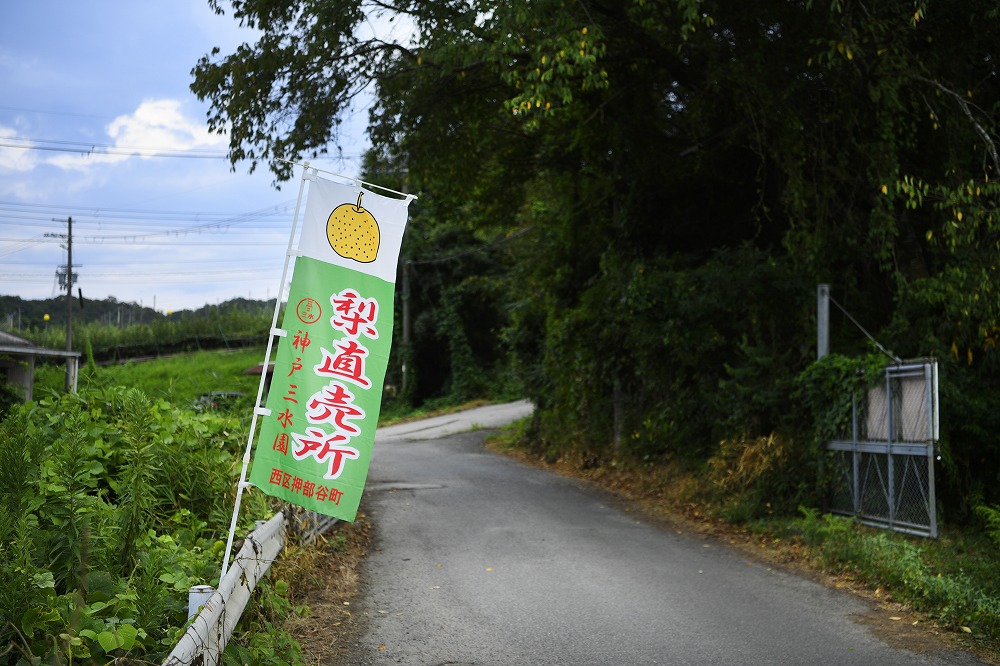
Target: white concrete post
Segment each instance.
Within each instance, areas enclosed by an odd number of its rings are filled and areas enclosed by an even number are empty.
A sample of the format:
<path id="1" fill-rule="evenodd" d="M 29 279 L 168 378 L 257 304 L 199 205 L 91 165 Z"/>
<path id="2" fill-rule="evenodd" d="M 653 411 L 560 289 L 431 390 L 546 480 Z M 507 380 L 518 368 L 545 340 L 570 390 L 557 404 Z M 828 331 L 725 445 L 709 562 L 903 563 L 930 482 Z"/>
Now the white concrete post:
<path id="1" fill-rule="evenodd" d="M 830 293 L 830 288 L 829 284 L 819 284 L 817 288 L 817 359 L 821 358 L 829 354 L 830 332 L 829 305 Z"/>

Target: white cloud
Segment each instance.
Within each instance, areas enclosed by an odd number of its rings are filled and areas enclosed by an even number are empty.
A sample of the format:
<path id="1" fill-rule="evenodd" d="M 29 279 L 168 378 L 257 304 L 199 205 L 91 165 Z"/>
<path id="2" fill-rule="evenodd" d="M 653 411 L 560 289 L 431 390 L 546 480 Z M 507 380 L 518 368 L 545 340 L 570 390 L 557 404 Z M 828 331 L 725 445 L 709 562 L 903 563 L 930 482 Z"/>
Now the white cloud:
<path id="1" fill-rule="evenodd" d="M 108 127 L 109 134 L 115 141 L 116 145 L 123 148 L 132 146 L 151 147 L 174 151 L 180 151 L 198 148 L 225 148 L 227 143 L 224 137 L 210 132 L 204 124 L 187 119 L 181 111 L 181 101 L 166 99 L 143 102 L 132 116 L 119 116 Z"/>
<path id="2" fill-rule="evenodd" d="M 0 146 L 0 172 L 26 172 L 31 171 L 39 164 L 35 151 L 24 148 Z M 18 136 L 17 131 L 6 127 L 0 127 L 0 143 L 6 143 Z M 20 145 L 30 146 L 30 144 L 22 140 L 10 142 Z"/>
<path id="3" fill-rule="evenodd" d="M 227 140 L 224 136 L 211 133 L 203 123 L 191 119 L 183 113 L 181 101 L 172 99 L 143 101 L 133 114 L 116 117 L 106 128 L 111 144 L 110 152 L 103 152 L 99 149 L 85 155 L 65 155 L 50 159 L 49 163 L 67 170 L 85 170 L 97 164 L 113 164 L 123 162 L 134 157 L 151 158 L 162 152 L 179 153 L 195 150 L 216 150 L 221 154 L 225 152 Z"/>

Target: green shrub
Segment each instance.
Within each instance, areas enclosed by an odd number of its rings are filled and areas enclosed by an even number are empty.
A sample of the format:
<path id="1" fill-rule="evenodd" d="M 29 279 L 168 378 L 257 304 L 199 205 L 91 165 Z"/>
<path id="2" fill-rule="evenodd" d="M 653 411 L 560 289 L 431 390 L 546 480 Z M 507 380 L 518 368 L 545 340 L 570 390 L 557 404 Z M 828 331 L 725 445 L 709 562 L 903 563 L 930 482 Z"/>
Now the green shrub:
<path id="1" fill-rule="evenodd" d="M 24 398 L 20 391 L 14 387 L 4 382 L 0 382 L 0 419 L 14 407 L 22 403 Z"/>
<path id="2" fill-rule="evenodd" d="M 975 508 L 976 513 L 985 523 L 985 530 L 988 536 L 1000 547 L 1000 507 L 981 505 Z"/>
<path id="3" fill-rule="evenodd" d="M 155 661 L 171 650 L 186 619 L 186 589 L 196 583 L 217 584 L 221 553 L 219 545 L 228 528 L 244 431 L 235 417 L 180 409 L 135 389 L 104 386 L 17 407 L 0 423 L 0 653 L 7 651 L 9 661 L 69 663 L 93 659 L 103 663 L 119 657 Z M 248 497 L 241 513 L 241 530 L 252 530 L 252 519 L 268 516 L 267 500 L 259 494 Z"/>

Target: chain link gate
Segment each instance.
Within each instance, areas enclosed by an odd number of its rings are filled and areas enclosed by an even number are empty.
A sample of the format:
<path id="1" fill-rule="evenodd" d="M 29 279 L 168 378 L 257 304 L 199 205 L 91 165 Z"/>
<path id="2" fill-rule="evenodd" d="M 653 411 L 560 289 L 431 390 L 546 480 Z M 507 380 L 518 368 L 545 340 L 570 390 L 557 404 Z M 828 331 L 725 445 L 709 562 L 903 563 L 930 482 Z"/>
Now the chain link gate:
<path id="1" fill-rule="evenodd" d="M 934 462 L 939 433 L 937 364 L 935 360 L 905 361 L 886 368 L 884 381 L 853 402 L 851 431 L 843 439 L 830 442 L 827 447 L 833 454 L 833 477 L 829 509 L 833 513 L 854 516 L 864 524 L 922 536 L 938 537 L 934 474 Z"/>

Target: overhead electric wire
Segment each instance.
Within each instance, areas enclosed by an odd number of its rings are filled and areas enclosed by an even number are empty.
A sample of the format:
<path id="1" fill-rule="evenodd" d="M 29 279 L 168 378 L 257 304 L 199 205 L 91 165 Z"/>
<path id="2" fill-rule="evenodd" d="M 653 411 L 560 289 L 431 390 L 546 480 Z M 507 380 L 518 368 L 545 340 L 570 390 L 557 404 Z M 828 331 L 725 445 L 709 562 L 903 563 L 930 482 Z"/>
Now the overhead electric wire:
<path id="1" fill-rule="evenodd" d="M 204 246 L 229 245 L 238 246 L 259 245 L 261 241 L 239 241 L 227 240 L 221 243 L 211 243 L 204 239 L 184 241 L 178 237 L 194 234 L 224 233 L 231 227 L 240 226 L 240 236 L 246 237 L 280 231 L 280 223 L 271 228 L 242 226 L 287 214 L 287 210 L 281 210 L 289 204 L 284 203 L 236 215 L 224 213 L 185 213 L 193 217 L 193 225 L 163 229 L 150 229 L 150 222 L 178 222 L 178 218 L 157 218 L 152 216 L 165 214 L 160 211 L 129 209 L 80 209 L 83 213 L 76 213 L 68 206 L 53 207 L 42 204 L 23 204 L 0 202 L 0 211 L 13 209 L 20 214 L 22 208 L 40 211 L 34 216 L 19 216 L 15 218 L 49 223 L 50 228 L 61 228 L 61 221 L 51 216 L 74 217 L 78 231 L 74 236 L 74 242 L 86 245 L 164 245 L 195 245 Z M 0 238 L 0 242 L 12 242 L 20 244 L 15 248 L 10 248 L 5 252 L 0 249 L 0 256 L 14 253 L 38 243 L 58 243 L 63 241 L 57 236 L 38 239 Z M 113 234 L 100 234 L 89 232 L 88 225 L 100 225 L 113 222 L 117 225 L 137 224 L 134 231 L 118 230 Z M 128 220 L 118 216 L 137 216 L 150 216 L 140 220 Z M 8 222 L 2 226 L 31 226 L 37 229 L 39 225 L 30 225 Z M 168 242 L 153 240 L 165 236 L 179 238 Z M 115 220 L 105 219 L 99 215 L 115 215 Z M 167 215 L 178 215 L 179 211 L 167 211 Z M 93 217 L 87 218 L 87 210 Z"/>
<path id="2" fill-rule="evenodd" d="M 248 257 L 237 259 L 182 259 L 166 261 L 142 262 L 122 262 L 118 261 L 112 262 L 88 259 L 87 264 L 88 268 L 99 267 L 112 267 L 126 269 L 130 267 L 145 268 L 153 266 L 200 265 L 209 261 L 216 266 L 224 265 L 241 266 L 249 264 L 260 266 L 260 257 Z M 4 263 L 4 268 L 11 266 L 42 267 L 47 267 L 51 266 L 51 261 L 34 260 L 36 261 L 9 261 Z M 280 259 L 274 259 L 276 265 L 280 265 Z"/>
<path id="3" fill-rule="evenodd" d="M 138 272 L 132 271 L 106 272 L 96 271 L 88 271 L 86 275 L 88 280 L 113 279 L 121 278 L 130 281 L 141 278 L 186 277 L 225 276 L 258 276 L 267 271 L 246 268 L 240 271 L 228 270 L 172 271 L 159 272 L 153 271 Z M 22 280 L 43 277 L 47 280 L 51 277 L 51 271 L 43 273 L 23 274 L 15 274 L 0 272 L 0 280 L 6 280 L 17 279 Z M 280 264 L 271 268 L 272 273 L 281 270 Z M 274 279 L 274 276 L 270 276 L 266 279 Z"/>
<path id="4" fill-rule="evenodd" d="M 211 277 L 212 284 L 223 283 L 238 283 L 242 284 L 255 283 L 268 283 L 273 284 L 277 281 L 275 275 L 264 275 L 257 273 L 250 274 L 236 274 L 213 276 L 205 276 L 193 274 L 180 276 L 167 280 L 160 276 L 154 274 L 129 277 L 127 282 L 131 285 L 144 284 L 166 285 L 201 284 L 205 283 L 207 277 Z M 121 284 L 120 280 L 102 279 L 92 279 L 87 275 L 87 289 L 93 289 L 100 285 L 107 285 L 116 286 Z M 0 284 L 18 283 L 23 284 L 23 278 L 17 277 L 6 277 L 0 276 Z M 48 276 L 43 280 L 31 281 L 38 284 L 45 284 L 52 276 Z"/>
<path id="5" fill-rule="evenodd" d="M 4 137 L 0 142 L 0 147 L 16 149 L 56 152 L 64 152 L 85 155 L 102 155 L 197 159 L 228 159 L 228 153 L 195 149 L 181 151 L 173 148 L 161 148 L 122 146 L 110 144 L 42 139 L 35 139 L 23 137 Z"/>
<path id="6" fill-rule="evenodd" d="M 94 221 L 127 221 L 139 218 L 143 221 L 177 221 L 218 222 L 230 220 L 246 221 L 276 214 L 288 213 L 295 200 L 289 200 L 274 205 L 243 213 L 188 211 L 93 207 L 84 207 L 63 204 L 59 205 L 39 204 L 0 201 L 0 217 L 12 217 L 18 219 L 49 219 L 53 216 L 58 217 L 72 216 L 81 222 Z M 31 214 L 38 217 L 25 217 Z M 4 215 L 4 212 L 16 215 Z"/>
<path id="7" fill-rule="evenodd" d="M 109 239 L 150 235 L 159 236 L 220 233 L 228 230 L 247 235 L 257 235 L 271 233 L 284 233 L 291 223 L 290 218 L 278 217 L 266 217 L 244 220 L 222 220 L 181 227 L 173 223 L 151 223 L 143 221 L 114 221 L 110 224 L 96 222 L 89 220 L 79 220 L 76 216 L 72 216 L 74 225 L 74 237 L 85 237 Z M 57 232 L 65 228 L 66 216 L 60 220 L 42 219 L 6 219 L 0 214 L 0 234 L 14 234 L 27 230 L 34 232 Z"/>
<path id="8" fill-rule="evenodd" d="M 149 241 L 145 240 L 139 241 L 136 236 L 130 235 L 124 237 L 107 240 L 108 239 L 79 239 L 74 235 L 74 245 L 78 243 L 89 245 L 168 245 L 189 245 L 209 247 L 248 246 L 260 246 L 262 241 L 238 241 L 226 240 L 215 242 L 207 242 L 203 240 L 181 241 Z M 64 243 L 64 239 L 56 238 L 46 238 L 35 242 L 30 239 L 8 238 L 0 238 L 0 242 L 12 242 L 21 243 L 30 242 L 52 244 Z"/>
<path id="9" fill-rule="evenodd" d="M 44 236 L 40 235 L 29 239 L 18 239 L 14 242 L 18 244 L 10 248 L 0 249 L 0 257 L 6 256 L 29 248 L 37 244 L 47 242 Z"/>
<path id="10" fill-rule="evenodd" d="M 91 142 L 84 142 L 30 138 L 26 137 L 2 137 L 0 141 L 0 147 L 14 149 L 50 152 L 61 152 L 87 156 L 97 156 L 102 155 L 132 157 L 159 158 L 203 159 L 229 160 L 229 153 L 197 149 L 184 149 L 129 146 Z M 362 155 L 350 155 L 338 154 L 334 159 L 358 159 Z"/>
<path id="11" fill-rule="evenodd" d="M 134 221 L 151 222 L 166 222 L 191 221 L 196 222 L 223 221 L 237 219 L 252 219 L 274 215 L 290 214 L 288 208 L 291 204 L 283 203 L 244 213 L 183 211 L 167 211 L 89 208 L 64 206 L 54 207 L 21 207 L 0 202 L 0 218 L 50 220 L 53 216 L 64 218 L 70 215 L 83 222 L 114 223 Z"/>
<path id="12" fill-rule="evenodd" d="M 0 105 L 0 109 L 25 113 L 31 113 L 45 115 L 64 116 L 110 120 L 115 116 L 109 115 L 87 114 L 72 112 L 35 109 L 20 107 L 5 105 Z"/>

